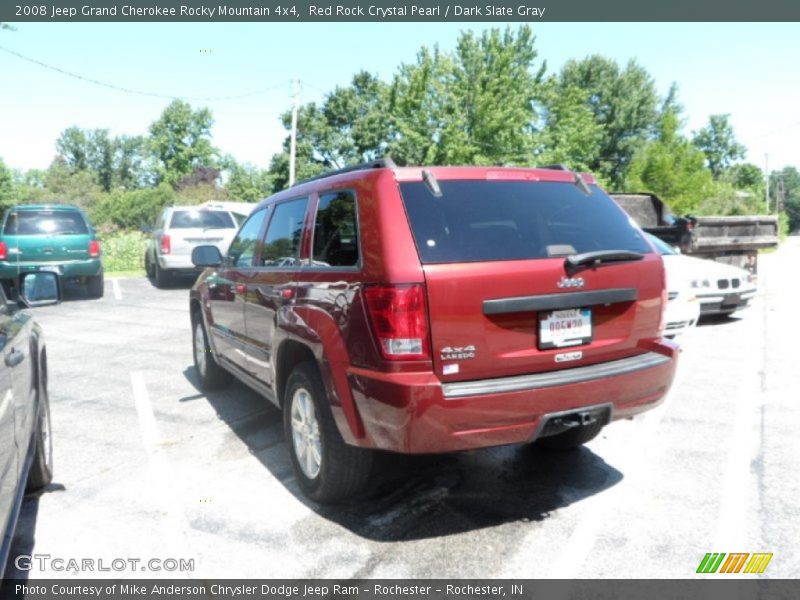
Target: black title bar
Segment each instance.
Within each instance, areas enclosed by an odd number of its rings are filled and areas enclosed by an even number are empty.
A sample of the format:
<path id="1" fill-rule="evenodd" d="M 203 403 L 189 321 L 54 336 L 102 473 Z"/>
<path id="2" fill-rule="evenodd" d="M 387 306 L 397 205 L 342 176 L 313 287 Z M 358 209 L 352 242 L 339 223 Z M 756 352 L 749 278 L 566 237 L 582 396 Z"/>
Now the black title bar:
<path id="1" fill-rule="evenodd" d="M 608 22 L 777 21 L 800 21 L 800 3 L 783 0 L 671 0 L 667 2 L 653 2 L 645 0 L 505 0 L 483 1 L 421 0 L 414 2 L 375 0 L 343 0 L 332 2 L 325 0 L 225 0 L 221 1 L 207 0 L 1 0 L 0 5 L 0 21 L 7 22 L 320 22 Z"/>

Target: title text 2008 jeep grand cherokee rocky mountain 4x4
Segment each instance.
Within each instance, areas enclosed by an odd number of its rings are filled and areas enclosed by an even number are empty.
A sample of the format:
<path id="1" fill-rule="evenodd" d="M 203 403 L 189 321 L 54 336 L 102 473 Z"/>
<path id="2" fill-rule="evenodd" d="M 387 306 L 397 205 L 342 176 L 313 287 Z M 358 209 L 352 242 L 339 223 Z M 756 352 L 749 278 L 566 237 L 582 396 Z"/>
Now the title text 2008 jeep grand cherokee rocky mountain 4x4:
<path id="1" fill-rule="evenodd" d="M 677 363 L 677 346 L 661 338 L 665 294 L 663 262 L 623 210 L 587 177 L 560 169 L 482 168 L 397 168 L 389 161 L 380 161 L 305 181 L 262 202 L 242 226 L 224 259 L 215 246 L 197 247 L 192 254 L 197 266 L 207 267 L 190 293 L 195 365 L 204 388 L 227 384 L 231 373 L 283 409 L 286 436 L 295 472 L 302 489 L 314 500 L 335 502 L 353 494 L 367 480 L 373 448 L 403 453 L 446 452 L 538 440 L 544 447 L 571 448 L 591 440 L 612 419 L 625 418 L 655 406 L 669 390 Z"/>

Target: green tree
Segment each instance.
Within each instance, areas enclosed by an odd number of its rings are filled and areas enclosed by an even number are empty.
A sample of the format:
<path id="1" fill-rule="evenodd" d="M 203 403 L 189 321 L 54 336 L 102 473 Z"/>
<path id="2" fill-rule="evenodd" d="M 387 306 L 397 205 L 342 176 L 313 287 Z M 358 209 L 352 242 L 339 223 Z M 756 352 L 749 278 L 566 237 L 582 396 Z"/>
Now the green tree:
<path id="1" fill-rule="evenodd" d="M 103 229 L 136 229 L 146 225 L 153 225 L 160 212 L 165 206 L 176 203 L 177 195 L 169 184 L 163 183 L 154 188 L 147 188 L 128 191 L 117 189 L 108 194 L 101 194 L 89 208 L 90 216 L 95 225 Z"/>
<path id="2" fill-rule="evenodd" d="M 225 189 L 229 197 L 234 201 L 255 202 L 269 195 L 272 190 L 272 179 L 268 171 L 259 169 L 251 164 L 239 164 L 231 157 L 226 157 L 226 169 L 228 176 L 225 185 Z"/>
<path id="3" fill-rule="evenodd" d="M 530 28 L 525 25 L 515 32 L 511 29 L 492 29 L 477 36 L 471 32 L 461 33 L 454 54 L 441 53 L 438 48 L 421 48 L 416 63 L 401 66 L 392 84 L 390 103 L 393 127 L 388 153 L 401 164 L 531 164 L 535 159 L 534 123 L 536 116 L 534 106 L 544 78 L 544 65 L 536 68 L 535 38 Z"/>
<path id="4" fill-rule="evenodd" d="M 58 154 L 62 161 L 73 172 L 90 171 L 104 191 L 109 191 L 113 188 L 118 187 L 129 189 L 141 186 L 149 179 L 145 166 L 145 152 L 146 146 L 143 138 L 136 136 L 111 137 L 108 129 L 83 130 L 76 127 L 71 127 L 63 131 L 56 143 Z"/>
<path id="5" fill-rule="evenodd" d="M 796 232 L 800 231 L 800 172 L 795 166 L 788 166 L 778 171 L 772 171 L 770 174 L 770 204 L 772 211 L 777 207 L 782 209 L 788 216 L 790 231 Z"/>
<path id="6" fill-rule="evenodd" d="M 453 144 L 452 137 L 463 138 L 458 129 L 463 129 L 463 121 L 459 122 L 450 94 L 453 69 L 452 60 L 435 46 L 434 49 L 422 48 L 418 54 L 416 63 L 411 65 L 401 65 L 392 85 L 389 106 L 392 117 L 392 131 L 387 153 L 400 164 L 424 165 L 433 164 L 446 164 L 447 148 Z"/>
<path id="7" fill-rule="evenodd" d="M 587 104 L 587 91 L 574 86 L 566 87 L 559 86 L 555 78 L 551 78 L 541 96 L 541 119 L 540 130 L 537 137 L 537 164 L 544 165 L 562 163 L 574 170 L 583 171 L 590 170 L 599 154 L 602 137 L 602 128 L 595 120 L 592 112 Z"/>
<path id="8" fill-rule="evenodd" d="M 55 202 L 72 204 L 83 208 L 87 208 L 103 195 L 103 190 L 98 184 L 92 172 L 87 170 L 74 171 L 62 160 L 56 159 L 47 170 L 45 177 L 45 186 L 46 194 L 40 199 Z"/>
<path id="9" fill-rule="evenodd" d="M 211 128 L 213 120 L 210 110 L 206 108 L 193 110 L 189 103 L 176 99 L 164 110 L 159 118 L 150 127 L 150 147 L 156 162 L 157 179 L 175 187 L 182 178 L 190 174 L 198 167 L 215 167 L 218 152 L 211 142 Z"/>
<path id="10" fill-rule="evenodd" d="M 576 87 L 585 91 L 589 107 L 602 131 L 599 152 L 591 164 L 591 170 L 608 180 L 614 186 L 619 186 L 624 181 L 632 158 L 638 147 L 657 130 L 659 119 L 658 96 L 653 79 L 646 70 L 634 61 L 630 61 L 623 70 L 614 60 L 595 54 L 585 59 L 567 61 L 558 77 L 562 92 L 567 93 L 570 87 Z"/>
<path id="11" fill-rule="evenodd" d="M 732 166 L 723 173 L 722 179 L 738 189 L 754 189 L 759 188 L 763 189 L 764 179 L 764 172 L 757 166 L 750 163 L 741 163 Z"/>
<path id="12" fill-rule="evenodd" d="M 713 191 L 713 182 L 711 173 L 705 166 L 704 154 L 679 133 L 679 118 L 669 109 L 663 116 L 657 138 L 643 145 L 631 161 L 626 187 L 629 190 L 655 193 L 670 206 L 676 214 L 692 213 Z"/>
<path id="13" fill-rule="evenodd" d="M 718 179 L 722 173 L 726 169 L 736 160 L 744 158 L 747 149 L 736 141 L 733 129 L 729 121 L 729 114 L 710 115 L 708 125 L 695 133 L 693 137 L 693 143 L 705 154 L 708 166 L 712 173 L 714 179 Z"/>
<path id="14" fill-rule="evenodd" d="M 89 167 L 89 136 L 87 132 L 77 127 L 73 126 L 64 130 L 56 142 L 56 149 L 64 164 L 70 168 L 73 172 L 87 170 Z"/>
<path id="15" fill-rule="evenodd" d="M 4 161 L 0 157 L 0 212 L 14 203 L 14 183 L 11 170 L 5 165 Z"/>

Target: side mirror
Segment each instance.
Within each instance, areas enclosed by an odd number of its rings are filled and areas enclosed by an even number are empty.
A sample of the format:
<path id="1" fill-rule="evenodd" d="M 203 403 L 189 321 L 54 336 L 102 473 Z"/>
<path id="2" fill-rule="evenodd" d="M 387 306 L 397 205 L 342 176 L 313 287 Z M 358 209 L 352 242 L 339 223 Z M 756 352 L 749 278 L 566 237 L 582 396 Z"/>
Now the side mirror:
<path id="1" fill-rule="evenodd" d="M 55 273 L 49 272 L 35 272 L 33 273 L 27 273 L 22 276 L 22 287 L 21 299 L 29 307 L 50 305 L 60 303 L 60 293 L 58 277 Z"/>
<path id="2" fill-rule="evenodd" d="M 194 248 L 191 255 L 192 263 L 198 267 L 217 267 L 221 265 L 223 261 L 222 255 L 217 247 L 212 245 L 202 245 Z"/>
<path id="3" fill-rule="evenodd" d="M 141 225 L 140 227 L 140 231 L 145 234 L 151 234 L 153 230 L 152 226 L 146 225 Z"/>

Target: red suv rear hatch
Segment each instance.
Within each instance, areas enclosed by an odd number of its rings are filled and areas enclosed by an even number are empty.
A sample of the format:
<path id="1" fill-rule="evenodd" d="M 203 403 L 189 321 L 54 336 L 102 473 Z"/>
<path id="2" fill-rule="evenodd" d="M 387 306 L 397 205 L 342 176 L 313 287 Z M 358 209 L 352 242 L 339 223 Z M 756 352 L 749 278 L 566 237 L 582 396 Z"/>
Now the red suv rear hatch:
<path id="1" fill-rule="evenodd" d="M 541 372 L 613 360 L 645 352 L 641 342 L 657 338 L 661 313 L 663 282 L 663 263 L 628 217 L 598 186 L 580 186 L 571 181 L 539 181 L 517 177 L 521 171 L 480 171 L 481 179 L 463 178 L 463 171 L 439 169 L 433 171 L 434 181 L 400 181 L 401 192 L 425 275 L 434 368 L 443 381 L 483 379 Z M 571 179 L 571 173 L 557 173 L 560 179 Z M 569 265 L 583 258 L 583 265 Z"/>

